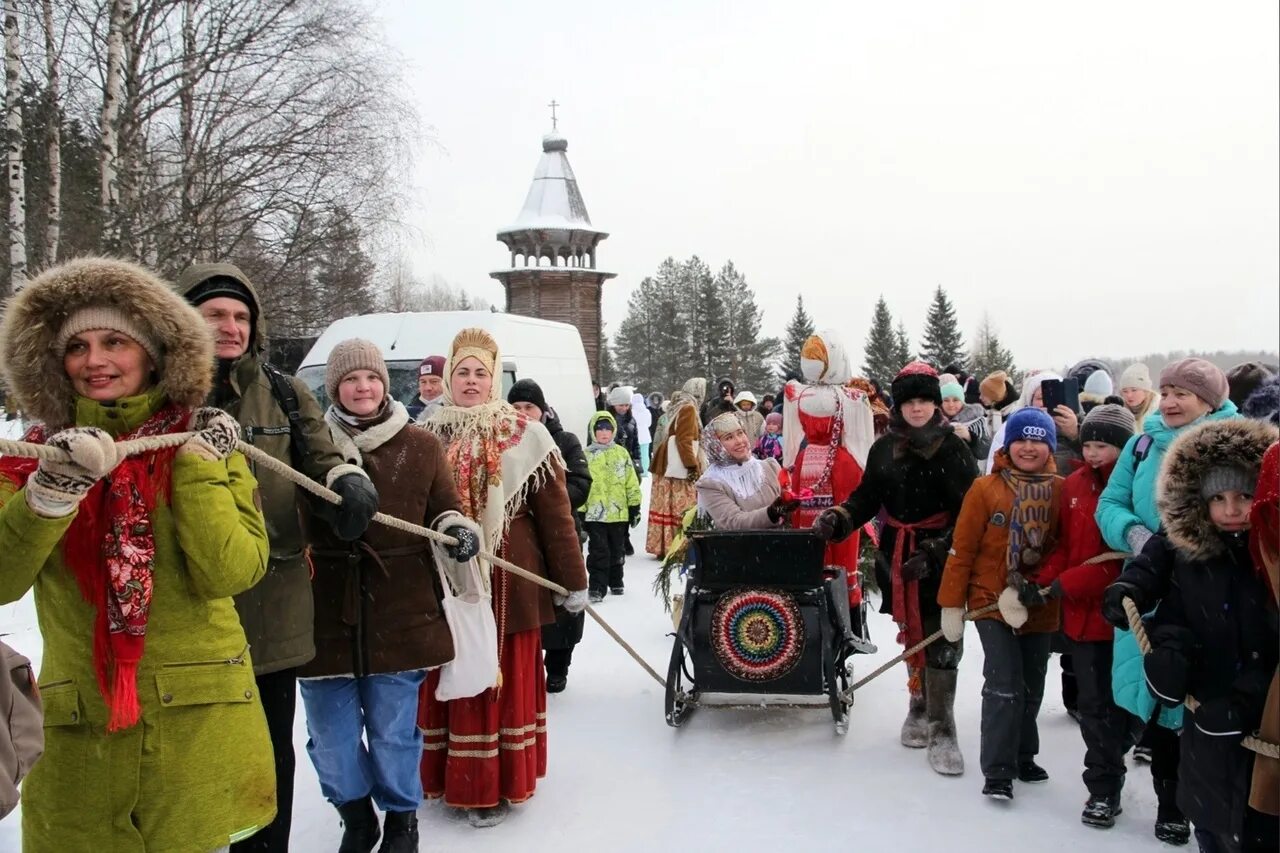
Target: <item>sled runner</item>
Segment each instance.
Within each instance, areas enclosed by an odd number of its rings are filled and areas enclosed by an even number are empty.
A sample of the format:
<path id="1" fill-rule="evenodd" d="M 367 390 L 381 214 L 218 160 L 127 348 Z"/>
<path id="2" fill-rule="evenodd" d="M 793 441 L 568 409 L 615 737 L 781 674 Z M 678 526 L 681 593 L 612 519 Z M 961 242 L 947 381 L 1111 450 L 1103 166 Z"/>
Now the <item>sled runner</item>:
<path id="1" fill-rule="evenodd" d="M 866 637 L 864 613 L 851 620 L 845 571 L 823 566 L 825 543 L 808 531 L 694 531 L 690 533 L 692 558 L 679 626 L 675 632 L 666 690 L 666 720 L 670 726 L 679 727 L 696 707 L 743 707 L 701 702 L 709 694 L 749 694 L 790 697 L 826 695 L 838 734 L 846 732 L 852 700 L 847 658 L 859 651 L 875 650 Z M 781 703 L 763 701 L 750 707 Z"/>

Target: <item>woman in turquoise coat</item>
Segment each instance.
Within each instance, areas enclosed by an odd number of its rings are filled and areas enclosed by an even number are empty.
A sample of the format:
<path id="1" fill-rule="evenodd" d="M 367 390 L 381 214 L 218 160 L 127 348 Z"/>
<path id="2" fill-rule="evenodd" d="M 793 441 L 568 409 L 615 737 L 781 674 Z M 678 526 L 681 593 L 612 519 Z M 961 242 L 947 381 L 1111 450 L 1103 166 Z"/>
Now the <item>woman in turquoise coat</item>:
<path id="1" fill-rule="evenodd" d="M 1165 366 L 1159 378 L 1160 396 L 1159 409 L 1146 417 L 1142 432 L 1132 437 L 1121 453 L 1108 484 L 1100 496 L 1095 519 L 1107 545 L 1118 551 L 1140 554 L 1148 540 L 1160 531 L 1161 521 L 1157 506 L 1157 495 L 1163 459 L 1176 438 L 1199 423 L 1239 417 L 1236 406 L 1228 398 L 1228 382 L 1220 369 L 1203 359 L 1186 358 Z M 1150 725 L 1135 753 L 1150 761 L 1158 806 L 1154 835 L 1167 843 L 1186 844 L 1190 837 L 1190 827 L 1177 805 L 1178 741 L 1175 731 L 1182 725 L 1182 708 L 1159 707 L 1145 680 L 1140 651 L 1133 635 L 1120 626 L 1128 625 L 1118 599 L 1127 594 L 1145 613 L 1155 608 L 1162 594 L 1155 589 L 1143 596 L 1132 582 L 1135 573 L 1144 571 L 1130 561 L 1118 581 L 1108 589 L 1104 613 L 1117 627 L 1113 656 L 1112 683 L 1115 703 Z"/>
<path id="2" fill-rule="evenodd" d="M 255 584 L 266 572 L 267 540 L 252 474 L 235 446 L 239 428 L 226 413 L 198 407 L 210 388 L 213 359 L 212 336 L 202 318 L 152 273 L 118 260 L 85 258 L 46 270 L 9 301 L 0 333 L 0 350 L 10 394 L 25 413 L 40 422 L 24 439 L 67 450 L 70 462 L 42 462 L 12 456 L 0 460 L 0 603 L 16 601 L 33 588 L 44 649 L 39 685 L 44 702 L 46 750 L 23 785 L 22 822 L 24 851 L 147 853 L 151 851 L 215 851 L 252 834 L 274 817 L 275 783 L 271 748 L 246 643 L 231 597 Z M 195 431 L 182 447 L 117 458 L 116 440 Z"/>

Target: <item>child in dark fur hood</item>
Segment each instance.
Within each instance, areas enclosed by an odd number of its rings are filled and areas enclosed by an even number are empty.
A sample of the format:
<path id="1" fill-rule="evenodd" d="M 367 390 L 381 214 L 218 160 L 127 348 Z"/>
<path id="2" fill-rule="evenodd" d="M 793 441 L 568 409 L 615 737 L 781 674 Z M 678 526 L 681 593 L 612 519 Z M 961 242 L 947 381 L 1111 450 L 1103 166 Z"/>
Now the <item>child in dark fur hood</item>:
<path id="1" fill-rule="evenodd" d="M 1253 754 L 1240 746 L 1242 738 L 1259 728 L 1266 692 L 1277 663 L 1277 624 L 1268 589 L 1253 568 L 1248 545 L 1249 516 L 1262 456 L 1277 437 L 1277 427 L 1256 421 L 1237 419 L 1207 423 L 1184 434 L 1170 447 L 1159 489 L 1158 506 L 1166 533 L 1162 543 L 1151 543 L 1138 559 L 1168 563 L 1172 573 L 1169 593 L 1146 623 L 1153 649 L 1143 663 L 1151 691 L 1166 705 L 1189 705 L 1181 737 L 1178 804 L 1193 824 L 1201 851 L 1241 851 Z"/>

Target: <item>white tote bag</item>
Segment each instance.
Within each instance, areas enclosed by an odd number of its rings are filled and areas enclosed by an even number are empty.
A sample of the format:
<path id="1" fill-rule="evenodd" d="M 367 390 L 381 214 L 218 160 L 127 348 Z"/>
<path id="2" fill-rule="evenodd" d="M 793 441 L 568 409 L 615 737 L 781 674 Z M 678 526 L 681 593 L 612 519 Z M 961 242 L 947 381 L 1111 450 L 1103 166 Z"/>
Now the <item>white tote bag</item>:
<path id="1" fill-rule="evenodd" d="M 666 470 L 664 476 L 677 479 L 683 479 L 687 478 L 689 471 L 684 465 L 679 454 L 676 435 L 668 436 L 667 445 L 667 455 Z M 693 455 L 697 458 L 700 452 L 699 442 L 695 440 L 692 444 Z"/>
<path id="2" fill-rule="evenodd" d="M 474 559 L 462 566 L 441 553 L 435 556 L 443 592 L 442 608 L 451 633 L 455 652 L 453 660 L 443 665 L 435 694 L 436 700 L 443 701 L 473 697 L 497 685 L 499 669 L 497 628 L 488 586 L 483 580 L 478 560 Z M 459 572 L 456 579 L 443 569 L 446 560 Z"/>

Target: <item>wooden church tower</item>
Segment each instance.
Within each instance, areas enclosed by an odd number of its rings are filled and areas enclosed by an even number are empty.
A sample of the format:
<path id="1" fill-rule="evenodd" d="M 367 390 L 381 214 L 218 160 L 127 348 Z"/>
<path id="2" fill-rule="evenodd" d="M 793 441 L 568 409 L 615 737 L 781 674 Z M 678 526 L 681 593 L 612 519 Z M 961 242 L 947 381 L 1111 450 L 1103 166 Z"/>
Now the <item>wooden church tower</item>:
<path id="1" fill-rule="evenodd" d="M 507 312 L 568 323 L 578 328 L 593 377 L 599 376 L 601 337 L 601 289 L 604 282 L 616 274 L 597 270 L 597 247 L 609 234 L 593 227 L 566 153 L 569 142 L 557 132 L 553 101 L 553 131 L 542 138 L 542 154 L 524 203 L 514 223 L 495 235 L 510 251 L 510 268 L 490 273 L 504 286 Z"/>

